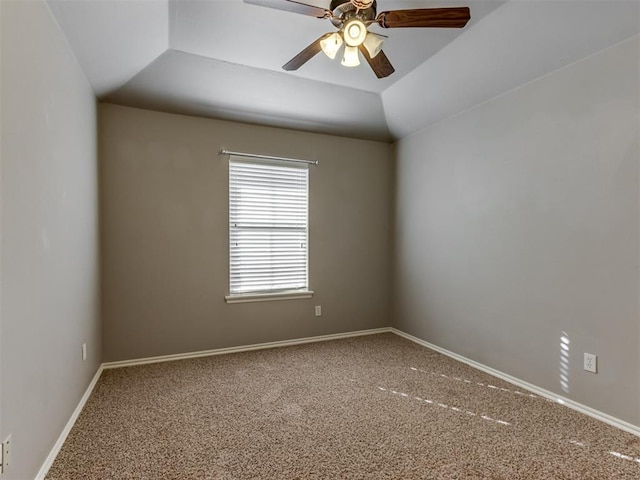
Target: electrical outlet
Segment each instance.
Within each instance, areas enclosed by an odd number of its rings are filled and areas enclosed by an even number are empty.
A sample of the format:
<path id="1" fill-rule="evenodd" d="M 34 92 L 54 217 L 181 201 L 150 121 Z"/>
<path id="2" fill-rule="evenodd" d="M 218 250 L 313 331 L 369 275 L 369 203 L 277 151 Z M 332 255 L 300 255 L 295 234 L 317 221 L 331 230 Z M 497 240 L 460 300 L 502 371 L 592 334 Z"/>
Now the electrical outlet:
<path id="1" fill-rule="evenodd" d="M 322 309 L 320 305 L 316 305 L 318 306 L 315 306 L 315 316 L 318 317 L 322 315 Z"/>
<path id="2" fill-rule="evenodd" d="M 87 357 L 87 348 L 86 343 L 83 343 L 82 346 L 82 360 L 83 362 L 86 361 Z"/>
<path id="3" fill-rule="evenodd" d="M 584 370 L 594 373 L 597 373 L 597 356 L 593 354 L 588 353 L 584 353 Z"/>
<path id="4" fill-rule="evenodd" d="M 4 474 L 10 466 L 11 462 L 12 442 L 12 438 L 10 434 L 2 444 L 1 459 L 0 470 L 0 474 Z"/>

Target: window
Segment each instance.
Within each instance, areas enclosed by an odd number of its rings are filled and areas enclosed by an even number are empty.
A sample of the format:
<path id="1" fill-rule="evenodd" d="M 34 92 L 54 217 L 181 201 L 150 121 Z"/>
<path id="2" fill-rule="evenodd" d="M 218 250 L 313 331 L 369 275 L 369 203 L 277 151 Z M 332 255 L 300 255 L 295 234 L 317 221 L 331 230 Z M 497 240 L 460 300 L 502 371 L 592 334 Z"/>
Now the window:
<path id="1" fill-rule="evenodd" d="M 265 161 L 234 156 L 230 158 L 229 167 L 230 296 L 226 297 L 228 302 L 253 300 L 266 298 L 271 299 L 310 296 L 308 289 L 308 166 L 304 164 Z"/>

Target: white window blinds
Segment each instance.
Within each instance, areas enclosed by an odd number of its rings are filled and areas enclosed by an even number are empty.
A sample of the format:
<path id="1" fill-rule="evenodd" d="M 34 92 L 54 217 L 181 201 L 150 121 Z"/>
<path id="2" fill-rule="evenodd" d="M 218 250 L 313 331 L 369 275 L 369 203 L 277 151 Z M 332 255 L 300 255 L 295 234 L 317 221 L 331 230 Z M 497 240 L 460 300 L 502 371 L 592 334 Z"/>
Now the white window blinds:
<path id="1" fill-rule="evenodd" d="M 230 279 L 230 294 L 266 293 L 308 289 L 308 169 L 306 164 L 289 164 L 231 157 L 229 163 Z"/>

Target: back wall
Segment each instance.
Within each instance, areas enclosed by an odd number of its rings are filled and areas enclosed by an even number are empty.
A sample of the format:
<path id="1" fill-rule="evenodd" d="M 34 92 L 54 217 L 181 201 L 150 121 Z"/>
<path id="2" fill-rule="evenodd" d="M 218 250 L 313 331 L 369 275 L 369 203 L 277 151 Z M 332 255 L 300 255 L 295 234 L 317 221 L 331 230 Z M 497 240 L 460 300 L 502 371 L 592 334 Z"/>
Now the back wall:
<path id="1" fill-rule="evenodd" d="M 112 361 L 196 351 L 388 326 L 390 321 L 390 265 L 392 182 L 392 146 L 382 143 L 148 111 L 109 104 L 100 105 L 100 152 L 102 245 L 103 361 Z M 228 159 L 217 154 L 221 148 L 238 151 L 319 160 L 319 166 L 310 168 L 309 241 L 309 279 L 314 298 L 226 305 L 224 297 L 228 292 Z M 314 317 L 314 305 L 322 305 L 323 316 Z"/>

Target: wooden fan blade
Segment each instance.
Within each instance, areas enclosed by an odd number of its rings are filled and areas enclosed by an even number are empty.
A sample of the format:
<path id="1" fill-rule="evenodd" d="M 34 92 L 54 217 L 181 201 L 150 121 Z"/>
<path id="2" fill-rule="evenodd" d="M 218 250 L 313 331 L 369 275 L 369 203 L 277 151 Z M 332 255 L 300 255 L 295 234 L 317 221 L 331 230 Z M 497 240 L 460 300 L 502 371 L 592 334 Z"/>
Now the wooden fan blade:
<path id="1" fill-rule="evenodd" d="M 406 10 L 387 11 L 379 14 L 376 20 L 383 28 L 424 27 L 449 28 L 463 28 L 470 19 L 470 11 L 468 7 L 454 7 L 449 8 L 412 9 Z"/>
<path id="2" fill-rule="evenodd" d="M 297 70 L 299 68 L 321 51 L 320 42 L 324 39 L 331 35 L 331 33 L 327 33 L 319 38 L 314 42 L 308 46 L 292 59 L 282 67 L 284 70 L 289 71 Z"/>
<path id="3" fill-rule="evenodd" d="M 315 17 L 318 18 L 327 18 L 332 15 L 329 10 L 295 1 L 293 0 L 244 0 L 244 3 L 261 6 L 287 11 Z"/>
<path id="4" fill-rule="evenodd" d="M 386 56 L 383 51 L 380 51 L 375 57 L 371 58 L 366 48 L 360 44 L 359 49 L 362 54 L 371 68 L 378 78 L 384 78 L 392 74 L 395 70 Z"/>

